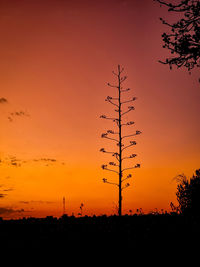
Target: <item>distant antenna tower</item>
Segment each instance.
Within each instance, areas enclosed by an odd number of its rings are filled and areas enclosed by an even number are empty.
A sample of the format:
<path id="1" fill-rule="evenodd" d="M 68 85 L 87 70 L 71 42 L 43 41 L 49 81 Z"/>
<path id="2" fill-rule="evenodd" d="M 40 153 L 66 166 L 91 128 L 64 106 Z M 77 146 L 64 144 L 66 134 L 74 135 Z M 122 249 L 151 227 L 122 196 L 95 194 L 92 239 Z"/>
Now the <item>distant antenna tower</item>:
<path id="1" fill-rule="evenodd" d="M 63 197 L 63 216 L 65 213 L 65 197 Z"/>

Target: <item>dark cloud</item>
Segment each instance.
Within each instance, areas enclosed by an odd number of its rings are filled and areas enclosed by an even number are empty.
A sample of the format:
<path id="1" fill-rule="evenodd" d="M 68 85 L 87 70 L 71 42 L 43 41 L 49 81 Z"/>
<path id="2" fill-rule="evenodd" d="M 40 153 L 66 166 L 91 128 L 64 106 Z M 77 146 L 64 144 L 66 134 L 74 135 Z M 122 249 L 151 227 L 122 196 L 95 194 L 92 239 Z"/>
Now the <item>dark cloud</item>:
<path id="1" fill-rule="evenodd" d="M 4 189 L 1 191 L 7 192 L 15 190 L 12 188 L 7 188 L 9 189 Z"/>
<path id="2" fill-rule="evenodd" d="M 23 111 L 17 111 L 9 113 L 8 119 L 11 123 L 13 121 L 15 117 L 20 117 L 24 116 L 29 117 L 30 116 L 27 112 Z"/>
<path id="3" fill-rule="evenodd" d="M 22 163 L 22 160 L 17 158 L 18 157 L 13 156 L 9 156 L 7 159 L 7 163 L 12 166 L 16 167 L 20 167 Z"/>
<path id="4" fill-rule="evenodd" d="M 9 112 L 8 115 L 8 117 L 7 117 L 10 122 L 12 122 L 16 117 L 20 117 L 24 116 L 29 117 L 30 115 L 25 111 L 21 110 L 19 111 Z M 8 100 L 6 98 L 2 97 L 0 99 L 0 104 L 4 104 L 8 103 Z"/>
<path id="5" fill-rule="evenodd" d="M 11 122 L 14 120 L 9 116 L 8 115 L 8 120 Z"/>
<path id="6" fill-rule="evenodd" d="M 26 112 L 22 110 L 19 111 L 11 112 L 8 113 L 8 117 L 7 117 L 10 122 L 11 122 L 13 121 L 15 117 L 20 117 L 24 116 L 29 117 L 30 115 Z M 8 100 L 6 98 L 2 97 L 0 99 L 0 104 L 4 104 L 8 103 Z"/>
<path id="7" fill-rule="evenodd" d="M 25 161 L 18 158 L 15 156 L 8 156 L 2 159 L 0 159 L 0 165 L 2 164 L 11 166 L 16 167 L 22 167 L 20 166 L 28 161 Z M 6 178 L 10 178 L 8 175 Z"/>
<path id="8" fill-rule="evenodd" d="M 25 212 L 25 210 L 23 209 L 16 209 L 4 207 L 0 207 L 0 215 L 6 214 L 19 213 Z"/>
<path id="9" fill-rule="evenodd" d="M 2 183 L 0 186 L 0 198 L 2 198 L 6 196 L 8 194 L 3 193 L 5 192 L 9 192 L 15 190 L 12 188 L 6 188 L 6 185 L 5 187 Z"/>
<path id="10" fill-rule="evenodd" d="M 29 116 L 29 114 L 23 111 L 18 111 L 16 112 L 11 112 L 10 115 L 13 116 Z"/>
<path id="11" fill-rule="evenodd" d="M 4 104 L 9 102 L 8 101 L 7 99 L 2 97 L 1 99 L 0 97 L 0 104 Z"/>

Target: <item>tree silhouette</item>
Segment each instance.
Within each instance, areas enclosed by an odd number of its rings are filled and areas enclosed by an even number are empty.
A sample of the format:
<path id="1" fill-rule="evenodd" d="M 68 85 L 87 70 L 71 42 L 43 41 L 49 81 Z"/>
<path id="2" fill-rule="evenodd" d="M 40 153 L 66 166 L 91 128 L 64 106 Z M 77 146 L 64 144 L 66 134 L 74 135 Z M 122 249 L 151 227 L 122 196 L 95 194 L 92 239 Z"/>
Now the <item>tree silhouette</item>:
<path id="1" fill-rule="evenodd" d="M 179 18 L 175 23 L 171 23 L 167 22 L 162 18 L 160 18 L 163 24 L 168 26 L 170 29 L 170 33 L 163 33 L 162 38 L 164 43 L 163 48 L 168 48 L 173 56 L 168 58 L 164 61 L 160 61 L 161 63 L 169 65 L 171 70 L 174 64 L 177 68 L 184 67 L 190 72 L 194 67 L 200 67 L 200 59 L 199 61 L 200 53 L 200 0 L 186 0 L 182 1 L 178 4 L 173 4 L 169 2 L 158 0 L 154 0 L 162 5 L 167 6 L 169 12 L 173 12 L 177 14 Z M 180 15 L 182 16 L 180 19 Z"/>
<path id="2" fill-rule="evenodd" d="M 195 175 L 193 175 L 191 179 L 187 179 L 185 175 L 178 175 L 179 183 L 177 187 L 177 191 L 176 193 L 177 199 L 179 204 L 178 209 L 181 214 L 188 215 L 200 215 L 200 169 L 199 169 L 195 171 Z"/>
<path id="3" fill-rule="evenodd" d="M 81 203 L 79 209 L 80 207 L 80 213 L 77 214 L 81 216 L 82 216 L 83 212 L 83 209 L 84 205 L 85 204 Z"/>
<path id="4" fill-rule="evenodd" d="M 138 130 L 131 134 L 123 135 L 124 129 L 125 127 L 133 125 L 135 123 L 132 121 L 124 121 L 124 115 L 134 110 L 134 106 L 130 105 L 129 104 L 135 101 L 136 97 L 129 99 L 124 100 L 122 95 L 126 92 L 130 90 L 130 88 L 123 89 L 122 85 L 128 77 L 126 76 L 122 76 L 124 69 L 118 65 L 118 73 L 113 72 L 117 79 L 117 85 L 113 85 L 109 83 L 107 85 L 116 89 L 117 93 L 117 98 L 109 96 L 104 100 L 115 107 L 114 111 L 117 113 L 117 117 L 109 117 L 105 115 L 101 115 L 100 118 L 112 121 L 117 129 L 118 130 L 107 130 L 107 132 L 102 134 L 101 137 L 106 139 L 111 140 L 116 143 L 117 148 L 118 146 L 118 151 L 107 151 L 103 148 L 100 149 L 101 152 L 111 154 L 115 159 L 114 163 L 113 161 L 109 162 L 109 165 L 113 167 L 109 168 L 107 164 L 106 165 L 102 165 L 102 169 L 116 173 L 118 176 L 118 182 L 111 182 L 106 179 L 108 178 L 103 178 L 103 182 L 109 184 L 116 185 L 119 189 L 118 212 L 119 217 L 122 215 L 122 190 L 126 188 L 131 185 L 128 183 L 123 183 L 132 177 L 131 173 L 125 176 L 125 172 L 128 170 L 141 167 L 139 163 L 134 166 L 123 168 L 125 160 L 134 158 L 138 155 L 134 154 L 124 155 L 124 151 L 129 148 L 136 145 L 136 141 L 134 140 L 129 141 L 129 143 L 125 142 L 128 138 L 134 137 L 142 133 Z"/>

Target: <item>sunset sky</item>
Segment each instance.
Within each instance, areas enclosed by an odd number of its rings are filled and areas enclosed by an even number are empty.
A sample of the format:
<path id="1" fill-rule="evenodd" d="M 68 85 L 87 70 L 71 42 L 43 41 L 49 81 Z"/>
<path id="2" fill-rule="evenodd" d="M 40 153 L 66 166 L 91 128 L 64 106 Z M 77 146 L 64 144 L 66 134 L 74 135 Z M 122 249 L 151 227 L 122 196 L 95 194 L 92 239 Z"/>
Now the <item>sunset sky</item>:
<path id="1" fill-rule="evenodd" d="M 66 213 L 78 216 L 80 204 L 84 204 L 83 215 L 117 214 L 118 196 L 117 187 L 102 183 L 102 177 L 117 181 L 117 177 L 101 169 L 101 165 L 113 160 L 111 156 L 98 152 L 102 148 L 109 148 L 113 143 L 101 138 L 102 133 L 112 128 L 112 122 L 99 119 L 102 114 L 113 114 L 113 107 L 104 101 L 107 96 L 115 95 L 115 88 L 107 87 L 107 82 L 115 83 L 115 77 L 112 73 L 119 64 L 124 67 L 124 74 L 128 76 L 126 84 L 131 90 L 127 97 L 136 96 L 135 109 L 127 118 L 134 121 L 136 125 L 128 127 L 128 131 L 140 130 L 142 134 L 137 137 L 137 145 L 128 151 L 139 155 L 133 160 L 133 164 L 140 163 L 142 168 L 131 171 L 133 178 L 128 182 L 132 185 L 123 191 L 123 214 L 141 208 L 147 213 L 156 209 L 170 210 L 170 201 L 176 203 L 176 182 L 172 179 L 177 175 L 183 173 L 189 177 L 200 167 L 200 94 L 199 71 L 194 70 L 190 76 L 186 70 L 168 69 L 170 68 L 157 62 L 169 55 L 168 51 L 162 48 L 161 34 L 168 28 L 160 23 L 159 16 L 173 21 L 174 16 L 168 14 L 167 10 L 152 0 L 84 0 L 0 0 L 0 168 L 0 217 L 13 218 L 34 216 L 43 217 L 48 215 L 61 216 L 63 211 L 62 202 L 64 196 L 66 200 Z"/>

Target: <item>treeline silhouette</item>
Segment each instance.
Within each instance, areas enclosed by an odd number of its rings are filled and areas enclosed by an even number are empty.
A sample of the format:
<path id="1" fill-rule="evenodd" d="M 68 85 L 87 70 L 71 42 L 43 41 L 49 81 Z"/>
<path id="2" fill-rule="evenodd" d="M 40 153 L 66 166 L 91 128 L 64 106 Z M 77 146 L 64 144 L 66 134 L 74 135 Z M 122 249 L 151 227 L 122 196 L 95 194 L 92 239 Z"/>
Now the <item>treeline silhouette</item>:
<path id="1" fill-rule="evenodd" d="M 20 266 L 50 266 L 53 260 L 57 263 L 53 266 L 59 266 L 58 261 L 63 264 L 66 260 L 79 260 L 83 261 L 88 260 L 95 256 L 98 262 L 103 259 L 107 261 L 108 257 L 112 260 L 124 257 L 124 260 L 130 262 L 142 252 L 145 255 L 150 252 L 152 256 L 157 254 L 162 255 L 183 257 L 187 255 L 191 255 L 191 261 L 194 257 L 195 253 L 199 251 L 200 229 L 200 170 L 196 170 L 195 174 L 189 179 L 184 176 L 179 176 L 179 183 L 177 187 L 177 199 L 179 204 L 170 213 L 155 211 L 146 215 L 139 209 L 136 214 L 132 214 L 120 216 L 115 215 L 111 216 L 84 216 L 77 217 L 64 215 L 59 218 L 48 216 L 45 218 L 36 218 L 32 217 L 13 220 L 15 219 L 5 220 L 0 217 L 0 251 L 3 256 L 7 251 L 11 255 L 16 254 L 16 257 L 7 257 L 7 261 L 13 261 L 15 266 L 18 259 L 20 262 Z M 5 266 L 13 266 L 13 264 L 9 264 Z"/>
<path id="2" fill-rule="evenodd" d="M 64 215 L 60 218 L 49 216 L 45 218 L 27 218 L 16 220 L 0 220 L 0 230 L 1 250 L 11 251 L 12 250 L 26 253 L 34 252 L 36 256 L 39 253 L 51 255 L 52 254 L 57 255 L 64 253 L 68 255 L 72 252 L 88 251 L 103 254 L 111 249 L 117 251 L 120 243 L 123 249 L 130 250 L 135 256 L 138 251 L 148 251 L 153 250 L 155 251 L 180 250 L 189 246 L 190 249 L 195 247 L 196 241 L 200 241 L 200 217 L 186 216 L 172 212 L 163 214 L 151 214 L 115 216 L 107 216 L 77 217 Z"/>

